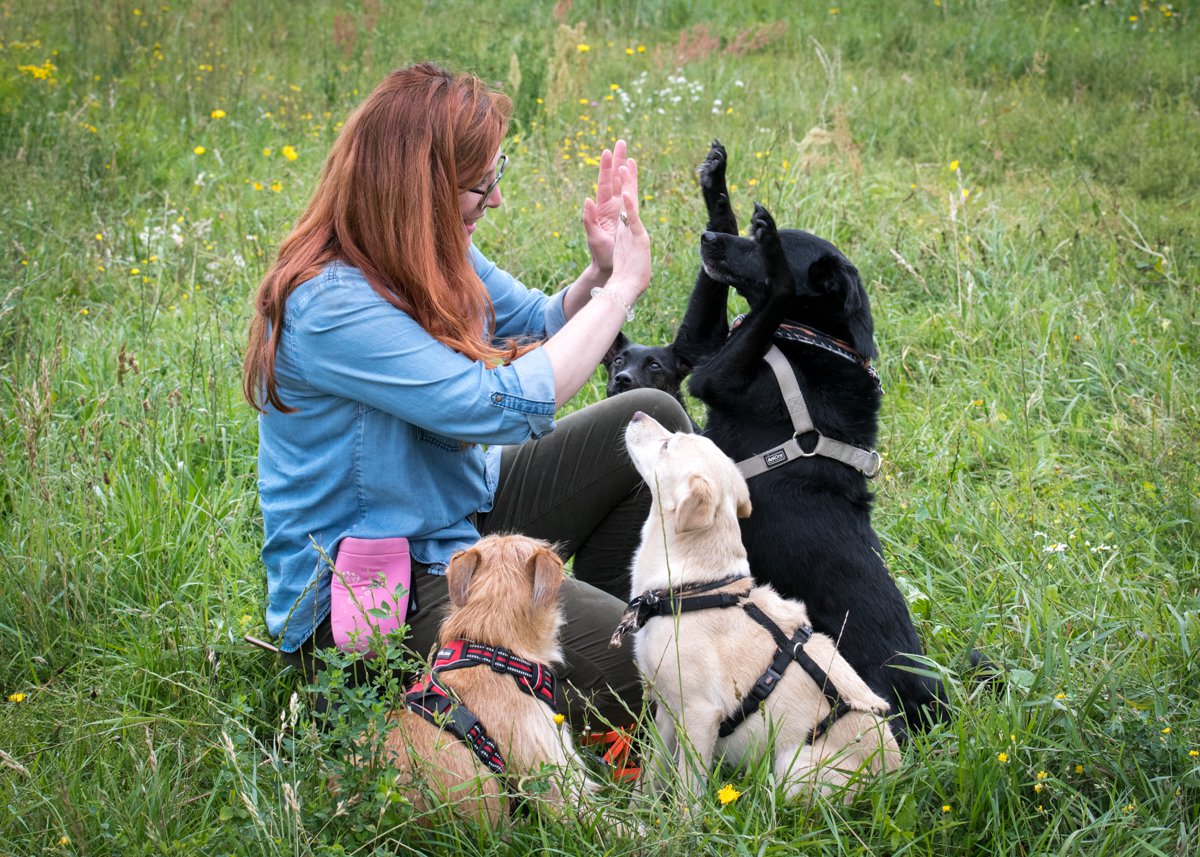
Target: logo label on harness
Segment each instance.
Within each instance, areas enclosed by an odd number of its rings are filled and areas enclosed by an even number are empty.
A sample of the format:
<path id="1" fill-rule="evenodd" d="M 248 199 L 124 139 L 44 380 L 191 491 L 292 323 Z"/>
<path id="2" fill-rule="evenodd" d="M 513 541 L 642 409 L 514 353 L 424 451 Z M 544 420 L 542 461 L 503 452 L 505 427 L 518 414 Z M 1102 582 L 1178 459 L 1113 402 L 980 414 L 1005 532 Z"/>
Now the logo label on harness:
<path id="1" fill-rule="evenodd" d="M 784 463 L 789 459 L 786 451 L 782 449 L 775 449 L 763 455 L 764 464 L 769 468 L 777 466 Z"/>

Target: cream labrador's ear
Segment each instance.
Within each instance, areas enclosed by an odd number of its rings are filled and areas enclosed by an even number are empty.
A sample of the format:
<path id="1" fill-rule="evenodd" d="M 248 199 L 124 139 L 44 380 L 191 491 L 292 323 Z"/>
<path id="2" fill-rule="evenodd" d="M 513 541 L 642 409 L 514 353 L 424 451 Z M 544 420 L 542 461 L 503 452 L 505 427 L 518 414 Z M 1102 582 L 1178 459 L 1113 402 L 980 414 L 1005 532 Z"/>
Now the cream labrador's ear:
<path id="1" fill-rule="evenodd" d="M 707 528 L 713 523 L 717 506 L 715 492 L 715 487 L 709 478 L 699 473 L 692 473 L 687 482 L 679 487 L 676 492 L 675 529 L 677 533 L 690 532 Z"/>
<path id="2" fill-rule="evenodd" d="M 739 478 L 734 491 L 734 495 L 736 502 L 736 513 L 738 518 L 747 518 L 751 515 L 752 509 L 748 486 L 744 479 Z"/>
<path id="3" fill-rule="evenodd" d="M 474 548 L 470 548 L 454 554 L 451 558 L 446 571 L 449 597 L 452 605 L 460 608 L 466 604 L 471 580 L 482 558 L 480 551 Z"/>
<path id="4" fill-rule="evenodd" d="M 552 609 L 557 603 L 558 595 L 564 579 L 563 564 L 562 558 L 549 547 L 541 547 L 529 559 L 526 567 L 532 578 L 532 602 L 536 609 Z"/>

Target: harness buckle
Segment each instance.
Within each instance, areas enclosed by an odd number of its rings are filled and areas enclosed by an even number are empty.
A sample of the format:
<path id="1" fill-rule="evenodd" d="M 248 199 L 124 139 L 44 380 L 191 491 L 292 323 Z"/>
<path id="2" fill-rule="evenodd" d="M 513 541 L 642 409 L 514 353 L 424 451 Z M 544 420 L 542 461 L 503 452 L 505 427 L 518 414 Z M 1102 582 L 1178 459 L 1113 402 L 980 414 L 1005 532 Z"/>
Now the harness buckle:
<path id="1" fill-rule="evenodd" d="M 498 673 L 507 673 L 510 662 L 512 656 L 510 651 L 502 647 L 496 647 L 489 664 L 492 670 Z"/>
<path id="2" fill-rule="evenodd" d="M 752 697 L 761 703 L 772 693 L 776 685 L 782 677 L 781 673 L 776 670 L 770 665 L 749 692 Z"/>
<path id="3" fill-rule="evenodd" d="M 882 462 L 881 456 L 876 450 L 871 450 L 870 455 L 870 464 L 868 469 L 863 471 L 865 476 L 870 479 L 876 478 L 881 468 Z"/>

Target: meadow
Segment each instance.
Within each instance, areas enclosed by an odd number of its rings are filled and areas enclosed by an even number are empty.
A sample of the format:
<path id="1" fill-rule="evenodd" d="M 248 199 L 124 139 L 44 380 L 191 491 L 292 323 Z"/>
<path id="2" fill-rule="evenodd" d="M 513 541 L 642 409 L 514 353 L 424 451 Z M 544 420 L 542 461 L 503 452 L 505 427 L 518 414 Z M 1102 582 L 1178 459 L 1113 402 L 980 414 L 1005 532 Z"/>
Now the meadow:
<path id="1" fill-rule="evenodd" d="M 929 0 L 840 2 L 641 0 L 248 3 L 0 1 L 0 855 L 659 854 L 1193 854 L 1200 850 L 1200 248 L 1200 23 L 1186 3 Z M 652 233 L 656 274 L 627 334 L 645 342 L 670 340 L 694 280 L 703 214 L 694 171 L 714 137 L 729 147 L 733 205 L 745 217 L 757 199 L 781 222 L 830 238 L 859 266 L 874 307 L 884 399 L 874 520 L 931 660 L 950 684 L 955 717 L 907 744 L 904 768 L 872 783 L 851 805 L 815 798 L 785 804 L 764 770 L 718 772 L 702 809 L 641 805 L 615 784 L 606 799 L 608 817 L 642 826 L 639 836 L 533 815 L 503 835 L 437 815 L 428 827 L 382 769 L 351 770 L 344 744 L 383 716 L 395 686 L 344 696 L 335 723 L 318 729 L 300 677 L 242 639 L 265 635 L 254 417 L 239 390 L 250 295 L 300 210 L 343 119 L 388 70 L 424 58 L 476 72 L 514 96 L 504 207 L 481 222 L 475 242 L 528 285 L 552 291 L 570 281 L 588 258 L 579 219 L 602 148 L 625 136 L 642 168 L 643 217 Z M 962 680 L 964 653 L 975 645 L 1008 668 L 997 693 Z M 571 408 L 604 395 L 600 373 Z"/>

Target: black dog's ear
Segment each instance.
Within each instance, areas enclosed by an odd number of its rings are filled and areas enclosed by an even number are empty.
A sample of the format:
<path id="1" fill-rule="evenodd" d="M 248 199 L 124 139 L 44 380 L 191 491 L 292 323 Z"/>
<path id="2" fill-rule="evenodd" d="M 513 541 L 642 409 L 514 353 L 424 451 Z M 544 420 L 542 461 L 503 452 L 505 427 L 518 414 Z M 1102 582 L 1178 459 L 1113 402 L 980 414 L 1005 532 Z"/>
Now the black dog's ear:
<path id="1" fill-rule="evenodd" d="M 676 362 L 678 373 L 678 377 L 682 379 L 693 371 L 693 366 L 690 361 L 685 358 L 674 341 L 667 347 L 670 353 Z"/>
<path id="2" fill-rule="evenodd" d="M 631 344 L 629 339 L 625 336 L 623 332 L 619 331 L 613 342 L 609 347 L 602 359 L 602 363 L 607 371 L 609 369 L 614 358 Z"/>
<path id="3" fill-rule="evenodd" d="M 873 359 L 878 355 L 873 338 L 873 323 L 868 297 L 861 283 L 858 271 L 845 257 L 838 254 L 830 253 L 823 256 L 812 264 L 808 272 L 809 281 L 833 297 L 840 297 L 843 302 L 844 320 L 848 331 L 850 344 L 859 355 L 866 359 Z"/>

